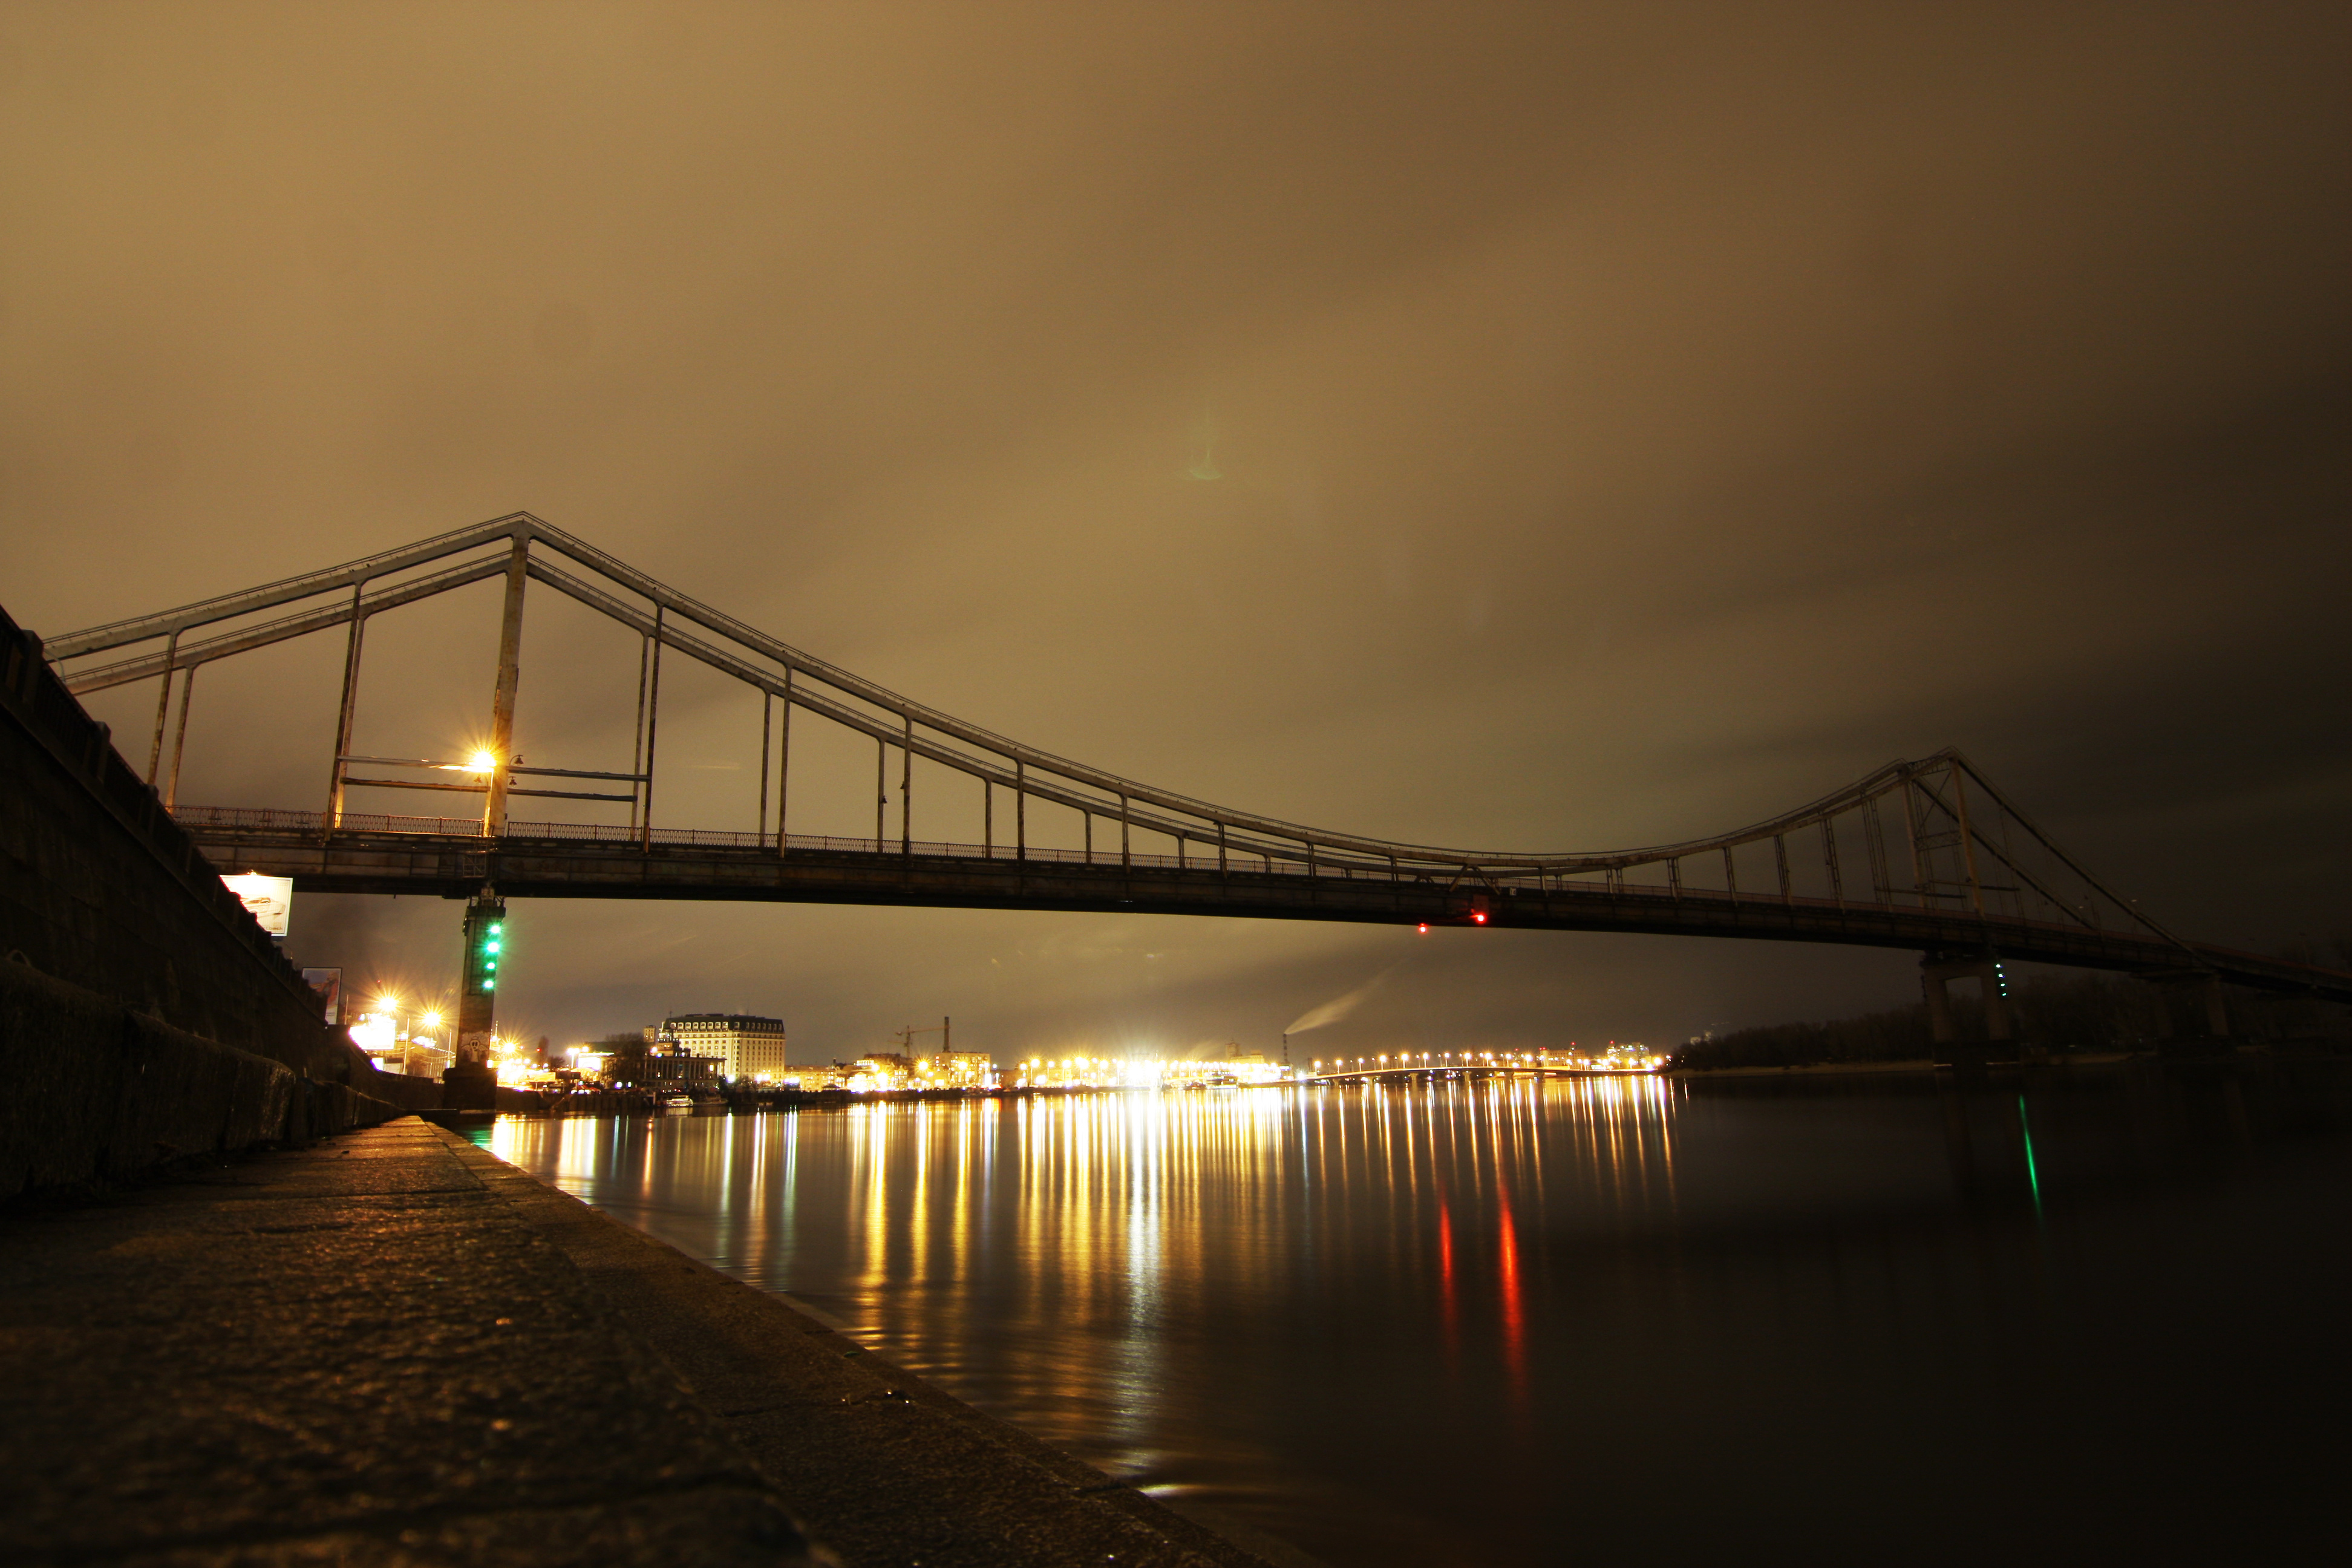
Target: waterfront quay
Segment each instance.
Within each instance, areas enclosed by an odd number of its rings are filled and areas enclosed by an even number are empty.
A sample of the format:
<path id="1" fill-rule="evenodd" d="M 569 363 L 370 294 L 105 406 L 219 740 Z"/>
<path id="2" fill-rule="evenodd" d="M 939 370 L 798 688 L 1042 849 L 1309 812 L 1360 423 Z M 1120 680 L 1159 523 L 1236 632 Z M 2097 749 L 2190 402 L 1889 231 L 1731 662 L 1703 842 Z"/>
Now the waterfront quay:
<path id="1" fill-rule="evenodd" d="M 1252 1563 L 1261 1561 L 1083 1464 L 971 1411 L 789 1307 L 537 1183 L 415 1111 L 444 1115 L 445 1085 L 379 1069 L 345 1031 L 327 1026 L 317 995 L 41 658 L 40 645 L 0 616 L 0 1563 L 152 1568 L 243 1565 L 790 1564 Z M 629 1110 L 622 1100 L 583 1095 L 581 1109 Z"/>
<path id="2" fill-rule="evenodd" d="M 973 1101 L 1129 1092 L 1118 1085 L 1077 1085 L 1070 1086 L 1033 1086 L 982 1089 L 915 1089 L 865 1091 L 736 1087 L 694 1100 L 692 1112 L 751 1114 L 837 1109 L 869 1103 L 962 1103 Z M 499 1113 L 531 1116 L 640 1116 L 687 1113 L 686 1105 L 664 1106 L 663 1097 L 635 1090 L 604 1090 L 556 1093 L 500 1089 L 496 1105 Z"/>
<path id="3" fill-rule="evenodd" d="M 530 1179 L 456 1133 L 412 1118 L 76 1201 L 18 1203 L 0 1217 L 0 1561 L 94 1564 L 416 1563 L 1006 1564 L 1105 1563 L 1241 1567 L 1264 1562 L 1098 1472 L 961 1405 L 799 1312 Z"/>

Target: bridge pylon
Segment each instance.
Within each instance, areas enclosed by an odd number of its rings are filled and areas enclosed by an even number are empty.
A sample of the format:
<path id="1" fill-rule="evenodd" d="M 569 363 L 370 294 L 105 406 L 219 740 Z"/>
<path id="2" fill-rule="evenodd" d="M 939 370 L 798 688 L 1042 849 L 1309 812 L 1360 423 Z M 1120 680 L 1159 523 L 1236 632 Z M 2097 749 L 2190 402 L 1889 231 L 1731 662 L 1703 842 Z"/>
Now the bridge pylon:
<path id="1" fill-rule="evenodd" d="M 1991 953 L 1962 954 L 1931 951 L 1921 956 L 1921 982 L 1934 1043 L 1939 1047 L 1957 1047 L 1960 1039 L 1948 990 L 1949 982 L 1959 978 L 1979 981 L 1988 1038 L 1995 1042 L 2009 1042 L 2014 1038 L 2013 1022 L 2008 1000 L 2006 970 L 1999 958 Z"/>
<path id="2" fill-rule="evenodd" d="M 455 1058 L 445 1076 L 445 1101 L 455 1108 L 493 1110 L 496 1081 L 491 1058 L 495 1032 L 496 994 L 505 944 L 506 902 L 487 886 L 467 902 L 464 919 L 464 949 Z"/>

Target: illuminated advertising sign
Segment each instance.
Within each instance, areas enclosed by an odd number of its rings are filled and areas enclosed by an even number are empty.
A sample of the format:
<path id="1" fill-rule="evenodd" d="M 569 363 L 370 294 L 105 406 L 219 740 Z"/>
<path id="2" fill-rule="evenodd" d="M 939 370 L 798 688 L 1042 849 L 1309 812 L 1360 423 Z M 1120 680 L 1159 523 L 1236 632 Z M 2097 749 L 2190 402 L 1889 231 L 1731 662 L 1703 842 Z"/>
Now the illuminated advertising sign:
<path id="1" fill-rule="evenodd" d="M 268 935 L 283 939 L 288 933 L 293 879 L 254 873 L 235 876 L 223 876 L 222 880 L 237 897 Z"/>

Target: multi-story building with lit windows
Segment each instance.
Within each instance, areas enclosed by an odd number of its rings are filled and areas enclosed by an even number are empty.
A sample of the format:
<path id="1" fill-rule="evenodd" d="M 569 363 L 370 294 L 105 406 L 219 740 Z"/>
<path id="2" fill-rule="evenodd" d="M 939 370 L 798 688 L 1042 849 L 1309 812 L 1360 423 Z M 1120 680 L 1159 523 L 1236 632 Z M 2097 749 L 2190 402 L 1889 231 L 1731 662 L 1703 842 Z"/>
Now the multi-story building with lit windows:
<path id="1" fill-rule="evenodd" d="M 778 1079 L 784 1075 L 786 1065 L 786 1030 L 782 1019 L 756 1016 L 711 1014 L 673 1016 L 659 1026 L 657 1040 L 672 1043 L 693 1056 L 720 1058 L 719 1074 L 731 1080 Z"/>
<path id="2" fill-rule="evenodd" d="M 989 1052 L 948 1050 L 919 1059 L 916 1064 L 915 1087 L 931 1089 L 984 1089 L 996 1088 L 997 1073 Z"/>

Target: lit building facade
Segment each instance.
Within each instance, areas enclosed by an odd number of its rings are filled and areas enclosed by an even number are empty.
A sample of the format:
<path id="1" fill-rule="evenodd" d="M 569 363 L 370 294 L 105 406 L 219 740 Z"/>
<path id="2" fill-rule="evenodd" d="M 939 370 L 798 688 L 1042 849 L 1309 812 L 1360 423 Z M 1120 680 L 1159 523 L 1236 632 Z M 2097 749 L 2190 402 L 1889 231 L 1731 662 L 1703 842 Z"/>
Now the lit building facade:
<path id="1" fill-rule="evenodd" d="M 781 1080 L 786 1074 L 786 1030 L 782 1019 L 747 1015 L 708 1014 L 674 1016 L 659 1026 L 656 1041 L 674 1045 L 689 1055 L 719 1059 L 719 1074 L 730 1080 Z"/>
<path id="2" fill-rule="evenodd" d="M 913 1070 L 913 1061 L 905 1054 L 878 1052 L 865 1055 L 849 1066 L 844 1082 L 852 1092 L 892 1092 L 908 1088 Z"/>
<path id="3" fill-rule="evenodd" d="M 990 1054 L 983 1052 L 945 1050 L 919 1060 L 916 1065 L 918 1087 L 964 1089 L 988 1089 L 997 1087 L 997 1072 Z"/>

